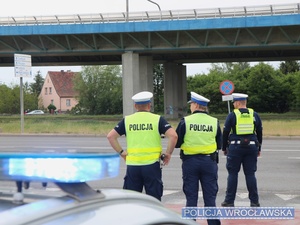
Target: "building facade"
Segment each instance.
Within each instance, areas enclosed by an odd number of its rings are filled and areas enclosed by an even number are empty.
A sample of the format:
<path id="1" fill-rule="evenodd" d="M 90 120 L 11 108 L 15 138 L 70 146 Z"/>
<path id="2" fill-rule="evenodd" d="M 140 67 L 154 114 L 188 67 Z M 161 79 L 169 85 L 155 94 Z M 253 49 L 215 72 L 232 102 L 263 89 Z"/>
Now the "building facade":
<path id="1" fill-rule="evenodd" d="M 50 104 L 53 104 L 58 112 L 65 112 L 69 111 L 78 104 L 77 98 L 78 94 L 74 89 L 73 80 L 78 73 L 74 72 L 67 70 L 69 71 L 60 70 L 62 71 L 48 71 L 39 97 L 39 108 L 43 108 L 47 109 Z"/>

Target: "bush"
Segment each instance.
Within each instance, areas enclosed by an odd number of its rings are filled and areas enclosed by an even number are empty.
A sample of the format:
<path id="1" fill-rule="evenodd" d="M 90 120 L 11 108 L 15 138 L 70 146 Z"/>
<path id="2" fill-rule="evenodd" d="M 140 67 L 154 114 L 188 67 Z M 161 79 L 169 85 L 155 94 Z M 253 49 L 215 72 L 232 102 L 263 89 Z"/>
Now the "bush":
<path id="1" fill-rule="evenodd" d="M 56 109 L 56 106 L 52 104 L 48 104 L 50 105 L 47 107 L 49 111 L 50 114 L 53 114 Z"/>

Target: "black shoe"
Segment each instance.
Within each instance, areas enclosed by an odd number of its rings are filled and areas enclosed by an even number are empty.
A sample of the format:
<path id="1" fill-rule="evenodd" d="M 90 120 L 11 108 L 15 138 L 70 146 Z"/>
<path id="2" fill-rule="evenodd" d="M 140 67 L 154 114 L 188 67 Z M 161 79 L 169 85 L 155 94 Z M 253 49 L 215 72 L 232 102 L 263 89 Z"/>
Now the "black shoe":
<path id="1" fill-rule="evenodd" d="M 234 203 L 228 203 L 225 201 L 221 203 L 221 206 L 224 207 L 234 207 Z"/>
<path id="2" fill-rule="evenodd" d="M 23 183 L 24 189 L 29 189 L 30 183 L 29 182 L 25 182 Z"/>
<path id="3" fill-rule="evenodd" d="M 251 202 L 250 207 L 260 207 L 260 203 L 258 201 L 257 203 Z"/>

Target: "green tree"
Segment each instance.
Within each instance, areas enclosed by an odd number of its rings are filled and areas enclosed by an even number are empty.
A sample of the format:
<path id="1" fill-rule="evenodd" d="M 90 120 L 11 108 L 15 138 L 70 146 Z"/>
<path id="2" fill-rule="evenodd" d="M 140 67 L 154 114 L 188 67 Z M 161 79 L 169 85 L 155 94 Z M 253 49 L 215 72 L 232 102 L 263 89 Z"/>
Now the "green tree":
<path id="1" fill-rule="evenodd" d="M 103 114 L 122 114 L 123 110 L 122 103 L 122 87 L 121 66 L 104 65 L 102 66 L 83 66 L 80 75 L 74 80 L 74 84 L 75 90 L 79 91 L 79 104 L 76 108 L 80 108 L 87 113 L 92 115 Z"/>
<path id="2" fill-rule="evenodd" d="M 31 92 L 37 96 L 39 96 L 40 93 L 42 89 L 42 87 L 44 83 L 44 78 L 42 76 L 40 71 L 39 70 L 35 76 L 34 81 L 36 81 L 30 84 Z"/>
<path id="3" fill-rule="evenodd" d="M 13 87 L 8 87 L 5 85 L 0 85 L 0 97 L 1 95 L 0 102 L 0 113 L 16 114 L 20 114 L 20 86 L 16 85 L 11 86 Z M 29 109 L 36 109 L 37 107 L 37 99 L 35 95 L 31 94 L 28 90 L 28 85 L 25 84 L 23 88 L 24 94 L 23 93 L 24 106 L 24 110 Z"/>
<path id="4" fill-rule="evenodd" d="M 0 102 L 0 113 L 12 113 L 11 108 L 11 103 L 13 99 L 12 90 L 4 84 L 0 85 L 0 97 L 1 95 Z"/>
<path id="5" fill-rule="evenodd" d="M 238 71 L 242 71 L 246 69 L 250 68 L 250 63 L 248 62 L 236 62 L 238 63 L 232 62 L 227 62 L 225 63 L 212 63 L 211 66 L 210 72 L 215 71 L 215 72 L 226 73 L 236 73 Z"/>
<path id="6" fill-rule="evenodd" d="M 293 91 L 295 99 L 292 109 L 298 112 L 300 112 L 300 72 L 297 72 L 296 76 L 294 77 L 296 77 L 293 89 Z"/>
<path id="7" fill-rule="evenodd" d="M 288 94 L 285 88 L 281 79 L 282 74 L 280 71 L 276 71 L 272 66 L 263 63 L 259 63 L 259 64 L 253 67 L 250 72 L 247 80 L 248 92 L 247 92 L 251 98 L 249 98 L 249 104 L 248 102 L 249 107 L 253 107 L 256 111 L 261 112 L 272 112 L 281 113 L 289 111 L 289 105 L 287 101 L 288 97 Z"/>
<path id="8" fill-rule="evenodd" d="M 234 74 L 240 73 L 247 68 L 246 64 L 232 63 L 224 63 L 222 64 L 212 64 L 212 68 L 210 69 L 208 74 L 199 74 L 192 77 L 188 77 L 187 82 L 187 86 L 188 92 L 193 91 L 194 91 L 210 99 L 209 108 L 210 113 L 223 113 L 228 111 L 228 107 L 227 102 L 222 102 L 222 94 L 219 89 L 221 82 L 225 80 L 229 80 L 233 81 L 232 79 Z M 190 98 L 189 93 L 188 94 L 188 99 Z"/>
<path id="9" fill-rule="evenodd" d="M 282 80 L 284 77 L 280 71 L 267 64 L 261 63 L 251 68 L 248 63 L 227 63 L 225 64 L 214 64 L 207 75 L 203 74 L 196 75 L 193 77 L 188 77 L 187 82 L 188 92 L 194 91 L 210 99 L 209 110 L 213 113 L 224 113 L 228 109 L 227 102 L 222 102 L 222 95 L 219 90 L 220 84 L 223 80 L 230 80 L 235 84 L 234 92 L 246 93 L 250 95 L 248 106 L 251 107 L 260 112 L 272 112 L 279 113 L 286 112 L 290 110 L 291 103 L 288 99 L 295 100 L 294 93 L 292 96 L 291 92 L 287 92 L 291 87 L 290 82 Z M 294 90 L 297 90 L 295 86 Z"/>
<path id="10" fill-rule="evenodd" d="M 288 97 L 286 100 L 288 103 L 290 107 L 289 107 L 291 111 L 295 111 L 300 112 L 300 71 L 292 73 L 290 73 L 282 77 L 284 87 L 288 95 Z"/>
<path id="11" fill-rule="evenodd" d="M 164 73 L 163 64 L 156 64 L 155 66 L 154 64 L 153 75 L 153 85 L 154 103 L 154 111 L 158 113 L 163 113 L 164 111 Z"/>
<path id="12" fill-rule="evenodd" d="M 5 101 L 6 103 L 5 108 L 6 108 L 4 112 L 6 113 L 15 114 L 19 114 L 20 112 L 20 87 L 17 85 L 14 86 L 9 89 L 11 90 L 8 90 L 8 97 L 7 95 Z"/>
<path id="13" fill-rule="evenodd" d="M 296 72 L 300 70 L 300 65 L 298 61 L 285 61 L 280 63 L 280 67 L 279 68 L 282 73 L 285 74 Z"/>
<path id="14" fill-rule="evenodd" d="M 227 108 L 223 107 L 224 103 L 222 101 L 222 95 L 220 92 L 219 87 L 221 82 L 226 78 L 219 73 L 219 70 L 211 70 L 209 74 L 207 75 L 201 74 L 203 75 L 196 75 L 193 77 L 188 77 L 187 79 L 187 83 L 188 99 L 190 99 L 190 92 L 193 91 L 206 97 L 210 99 L 209 110 L 212 113 L 223 112 Z M 224 72 L 223 75 L 225 74 Z"/>

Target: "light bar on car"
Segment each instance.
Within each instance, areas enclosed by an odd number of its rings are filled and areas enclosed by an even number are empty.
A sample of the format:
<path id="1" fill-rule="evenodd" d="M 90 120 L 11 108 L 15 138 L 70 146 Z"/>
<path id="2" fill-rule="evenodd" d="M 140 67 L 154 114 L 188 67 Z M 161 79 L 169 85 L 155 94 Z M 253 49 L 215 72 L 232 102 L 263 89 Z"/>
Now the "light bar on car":
<path id="1" fill-rule="evenodd" d="M 118 176 L 119 170 L 120 158 L 118 154 L 108 154 L 86 153 L 28 153 L 21 152 L 17 153 L 0 153 L 0 180 L 28 181 L 51 182 L 56 182 L 71 183 L 84 182 L 103 179 Z"/>

